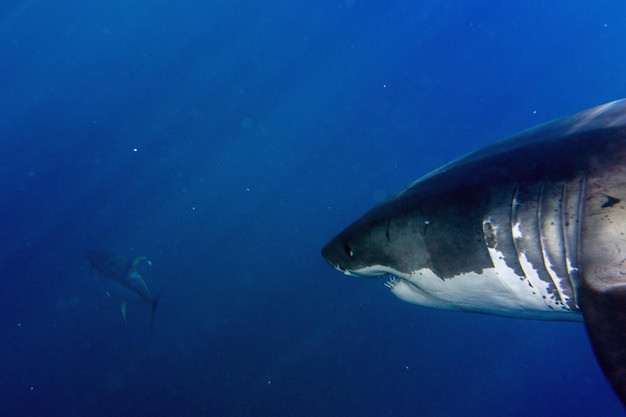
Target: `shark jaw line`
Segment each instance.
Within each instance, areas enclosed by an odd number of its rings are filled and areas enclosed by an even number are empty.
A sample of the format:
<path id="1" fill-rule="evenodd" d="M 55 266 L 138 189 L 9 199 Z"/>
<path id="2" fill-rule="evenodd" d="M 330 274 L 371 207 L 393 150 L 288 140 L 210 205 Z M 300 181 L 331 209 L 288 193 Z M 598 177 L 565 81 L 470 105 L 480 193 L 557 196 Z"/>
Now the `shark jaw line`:
<path id="1" fill-rule="evenodd" d="M 363 278 L 375 278 L 390 275 L 401 278 L 401 274 L 399 272 L 392 268 L 380 265 L 374 265 L 366 267 L 356 270 L 352 270 L 344 269 L 338 266 L 337 269 L 342 272 L 346 275 Z"/>

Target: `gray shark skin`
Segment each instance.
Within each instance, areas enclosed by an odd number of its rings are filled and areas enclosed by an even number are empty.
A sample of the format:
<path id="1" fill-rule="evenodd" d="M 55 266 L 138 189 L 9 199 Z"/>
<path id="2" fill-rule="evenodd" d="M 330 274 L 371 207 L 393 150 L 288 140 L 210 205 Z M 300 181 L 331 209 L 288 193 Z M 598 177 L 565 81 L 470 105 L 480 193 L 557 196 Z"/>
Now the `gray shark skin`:
<path id="1" fill-rule="evenodd" d="M 405 301 L 431 307 L 543 320 L 583 320 L 598 361 L 621 401 L 626 405 L 626 100 L 619 100 L 535 127 L 458 159 L 421 178 L 393 197 L 371 210 L 330 241 L 322 250 L 322 255 L 332 267 L 348 275 L 370 277 L 386 276 L 392 293 Z"/>

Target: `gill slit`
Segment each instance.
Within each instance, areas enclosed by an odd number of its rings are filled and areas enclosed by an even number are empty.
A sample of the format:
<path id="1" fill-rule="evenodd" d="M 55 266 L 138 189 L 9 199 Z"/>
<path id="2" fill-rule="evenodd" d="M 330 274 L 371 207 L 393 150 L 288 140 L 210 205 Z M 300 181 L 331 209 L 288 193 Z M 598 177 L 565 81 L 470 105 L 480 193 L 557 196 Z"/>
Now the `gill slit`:
<path id="1" fill-rule="evenodd" d="M 578 260 L 580 255 L 580 239 L 584 206 L 584 200 L 586 193 L 586 186 L 587 178 L 583 175 L 577 183 L 578 186 L 574 189 L 566 183 L 563 184 L 561 207 L 561 228 L 565 251 L 565 260 L 568 277 L 573 294 L 572 300 L 576 308 L 579 308 L 578 297 L 578 284 L 581 273 Z M 574 207 L 571 206 L 572 202 L 572 198 L 576 198 Z M 570 207 L 575 213 L 569 212 Z M 576 224 L 571 224 L 572 220 Z M 572 232 L 570 228 L 574 228 Z"/>
<path id="2" fill-rule="evenodd" d="M 519 184 L 515 184 L 515 188 L 513 193 L 511 205 L 510 224 L 510 231 L 517 258 L 517 261 L 520 266 L 523 275 L 522 279 L 527 279 L 526 273 L 520 261 L 520 251 L 515 234 L 515 229 L 516 225 L 515 222 L 519 220 L 517 216 L 519 187 Z M 521 229 L 521 222 L 519 226 Z"/>
<path id="3" fill-rule="evenodd" d="M 539 236 L 539 240 L 544 266 L 553 284 L 561 304 L 566 305 L 565 297 L 562 291 L 558 277 L 553 269 L 547 249 L 548 243 L 545 235 L 543 219 L 544 187 L 545 183 L 541 183 L 541 186 L 539 192 L 537 210 L 537 225 Z"/>
<path id="4" fill-rule="evenodd" d="M 583 175 L 581 179 L 578 198 L 577 213 L 575 235 L 576 240 L 575 245 L 576 251 L 572 269 L 574 274 L 576 274 L 575 280 L 573 278 L 573 283 L 576 305 L 579 306 L 578 301 L 578 287 L 574 283 L 579 282 L 584 271 L 581 271 L 579 264 L 581 245 L 582 224 L 584 212 L 584 206 L 586 195 L 587 181 L 587 177 Z"/>

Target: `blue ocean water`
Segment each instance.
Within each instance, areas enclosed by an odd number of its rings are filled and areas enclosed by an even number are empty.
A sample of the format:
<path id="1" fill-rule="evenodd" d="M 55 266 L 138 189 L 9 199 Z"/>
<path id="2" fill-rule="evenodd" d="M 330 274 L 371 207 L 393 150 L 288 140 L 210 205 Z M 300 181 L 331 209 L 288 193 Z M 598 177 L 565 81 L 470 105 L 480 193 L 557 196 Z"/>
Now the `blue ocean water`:
<path id="1" fill-rule="evenodd" d="M 496 2 L 329 0 L 132 1 L 6 0 L 0 6 L 0 238 L 0 415 L 5 416 L 412 416 L 622 416 L 625 412 L 596 365 L 582 324 L 524 321 L 425 309 L 396 300 L 379 280 L 350 279 L 330 269 L 318 253 L 328 239 L 380 200 L 448 160 L 537 123 L 626 96 L 626 3 L 617 0 Z M 131 258 L 145 254 L 153 264 L 137 266 L 150 288 L 161 296 L 152 333 L 149 306 L 130 302 L 126 324 L 120 312 L 121 296 L 113 283 L 90 269 L 84 254 L 101 247 Z"/>

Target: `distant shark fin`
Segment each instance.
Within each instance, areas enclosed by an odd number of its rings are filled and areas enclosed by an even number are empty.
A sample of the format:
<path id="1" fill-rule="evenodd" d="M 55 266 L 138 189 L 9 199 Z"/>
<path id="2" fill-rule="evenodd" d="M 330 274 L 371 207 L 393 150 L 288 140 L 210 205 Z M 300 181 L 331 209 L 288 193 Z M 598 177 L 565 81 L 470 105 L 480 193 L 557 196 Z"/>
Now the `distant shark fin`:
<path id="1" fill-rule="evenodd" d="M 135 258 L 131 261 L 131 267 L 134 268 L 135 268 L 137 264 L 145 260 L 150 266 L 151 264 L 151 262 L 144 256 L 140 256 Z"/>
<path id="2" fill-rule="evenodd" d="M 150 267 L 153 263 L 144 256 L 140 256 L 135 258 L 130 262 L 130 266 L 128 271 L 129 277 L 133 276 L 133 279 L 138 280 L 146 294 L 150 297 L 152 297 L 149 289 L 147 285 L 139 273 L 136 269 L 136 265 L 142 261 L 146 261 Z"/>
<path id="3" fill-rule="evenodd" d="M 126 324 L 127 321 L 127 303 L 124 299 L 121 303 L 121 311 L 123 319 Z"/>

